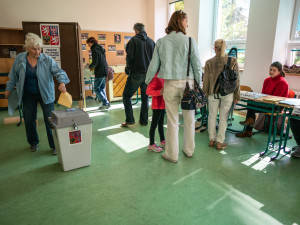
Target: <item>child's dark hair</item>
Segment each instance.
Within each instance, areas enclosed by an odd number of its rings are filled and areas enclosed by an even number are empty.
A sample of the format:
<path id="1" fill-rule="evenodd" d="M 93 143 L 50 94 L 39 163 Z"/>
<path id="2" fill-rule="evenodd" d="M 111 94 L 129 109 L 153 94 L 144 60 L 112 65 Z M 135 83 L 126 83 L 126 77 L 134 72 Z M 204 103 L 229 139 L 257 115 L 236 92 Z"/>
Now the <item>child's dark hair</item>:
<path id="1" fill-rule="evenodd" d="M 285 72 L 283 71 L 283 67 L 281 63 L 277 61 L 275 63 L 274 61 L 271 65 L 271 67 L 276 67 L 280 73 L 281 76 L 284 77 L 285 77 Z"/>
<path id="2" fill-rule="evenodd" d="M 98 41 L 93 37 L 89 37 L 86 41 L 87 45 L 89 43 L 95 44 L 93 43 L 98 43 Z"/>

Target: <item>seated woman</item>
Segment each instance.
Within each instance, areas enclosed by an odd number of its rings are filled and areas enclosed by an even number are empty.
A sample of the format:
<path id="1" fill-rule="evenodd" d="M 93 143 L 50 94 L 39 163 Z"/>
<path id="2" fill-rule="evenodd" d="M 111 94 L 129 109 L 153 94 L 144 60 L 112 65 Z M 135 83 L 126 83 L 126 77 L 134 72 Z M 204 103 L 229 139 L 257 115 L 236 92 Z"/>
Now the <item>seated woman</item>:
<path id="1" fill-rule="evenodd" d="M 269 72 L 270 77 L 266 78 L 263 85 L 262 94 L 264 94 L 282 97 L 288 97 L 289 87 L 289 86 L 285 78 L 285 74 L 283 70 L 282 69 L 282 64 L 279 62 L 273 62 L 270 67 Z M 251 137 L 253 134 L 252 130 L 256 118 L 255 113 L 261 111 L 257 111 L 253 109 L 248 109 L 247 112 L 246 120 L 239 123 L 242 125 L 247 126 L 245 131 L 240 133 L 236 134 L 237 137 Z"/>

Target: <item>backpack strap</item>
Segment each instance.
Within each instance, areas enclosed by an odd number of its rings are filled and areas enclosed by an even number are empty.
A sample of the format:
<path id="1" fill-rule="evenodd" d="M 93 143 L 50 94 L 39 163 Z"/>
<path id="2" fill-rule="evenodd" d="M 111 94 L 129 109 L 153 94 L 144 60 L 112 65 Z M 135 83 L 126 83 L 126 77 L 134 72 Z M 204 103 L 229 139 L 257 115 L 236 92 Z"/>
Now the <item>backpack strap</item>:
<path id="1" fill-rule="evenodd" d="M 231 58 L 233 58 L 228 56 L 227 64 L 229 69 L 232 67 L 230 67 L 231 63 Z"/>

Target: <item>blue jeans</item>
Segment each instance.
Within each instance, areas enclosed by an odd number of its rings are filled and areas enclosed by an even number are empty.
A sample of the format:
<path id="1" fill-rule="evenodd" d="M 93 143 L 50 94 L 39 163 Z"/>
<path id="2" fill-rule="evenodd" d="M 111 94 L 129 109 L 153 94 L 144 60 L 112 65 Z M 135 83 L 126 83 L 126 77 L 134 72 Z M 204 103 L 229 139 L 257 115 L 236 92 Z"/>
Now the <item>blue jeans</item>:
<path id="1" fill-rule="evenodd" d="M 134 119 L 132 106 L 131 99 L 134 94 L 138 89 L 140 86 L 141 90 L 141 99 L 142 103 L 141 104 L 140 119 L 140 123 L 143 124 L 147 124 L 148 122 L 148 115 L 149 99 L 147 94 L 146 96 L 147 83 L 146 85 L 145 80 L 146 74 L 139 74 L 135 75 L 129 75 L 124 89 L 123 96 L 123 102 L 125 110 L 126 119 L 126 123 L 135 123 L 135 119 Z"/>
<path id="2" fill-rule="evenodd" d="M 103 104 L 104 105 L 109 105 L 109 103 L 107 99 L 105 88 L 106 81 L 106 77 L 97 77 L 99 78 L 95 78 L 94 85 L 94 92 L 95 92 L 97 97 Z"/>
<path id="3" fill-rule="evenodd" d="M 55 146 L 52 133 L 48 119 L 51 115 L 51 111 L 55 110 L 54 109 L 54 103 L 46 104 L 44 104 L 42 98 L 40 94 L 32 94 L 24 92 L 23 97 L 23 113 L 27 138 L 28 143 L 31 145 L 38 145 L 39 141 L 39 139 L 36 128 L 37 109 L 37 105 L 39 102 L 43 111 L 43 115 L 47 133 L 48 141 L 50 148 L 55 148 Z"/>

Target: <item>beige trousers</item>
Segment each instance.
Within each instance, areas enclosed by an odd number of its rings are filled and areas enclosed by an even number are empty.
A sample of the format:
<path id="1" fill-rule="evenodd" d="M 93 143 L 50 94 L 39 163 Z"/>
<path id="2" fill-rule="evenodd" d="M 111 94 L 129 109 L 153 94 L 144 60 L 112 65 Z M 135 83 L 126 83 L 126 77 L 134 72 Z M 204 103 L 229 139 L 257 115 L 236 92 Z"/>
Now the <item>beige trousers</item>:
<path id="1" fill-rule="evenodd" d="M 220 99 L 216 99 L 215 100 L 214 95 L 209 95 L 208 98 L 208 106 L 209 112 L 208 123 L 208 127 L 209 139 L 215 141 L 222 143 L 224 142 L 225 138 L 225 133 L 227 128 L 229 112 L 233 102 L 233 93 L 226 96 L 220 96 L 219 95 Z M 216 125 L 218 112 L 219 110 L 219 119 L 218 134 L 216 131 Z"/>
<path id="2" fill-rule="evenodd" d="M 165 80 L 164 86 L 164 90 L 163 95 L 165 102 L 167 117 L 167 126 L 166 139 L 165 152 L 168 158 L 174 160 L 178 160 L 179 148 L 178 132 L 179 130 L 179 112 L 178 112 L 181 101 L 186 84 L 186 80 Z M 192 156 L 194 152 L 195 144 L 194 140 L 195 132 L 195 110 L 182 110 L 184 122 L 183 146 L 183 150 L 187 155 Z M 189 80 L 190 87 L 193 87 L 194 83 L 194 80 Z"/>

